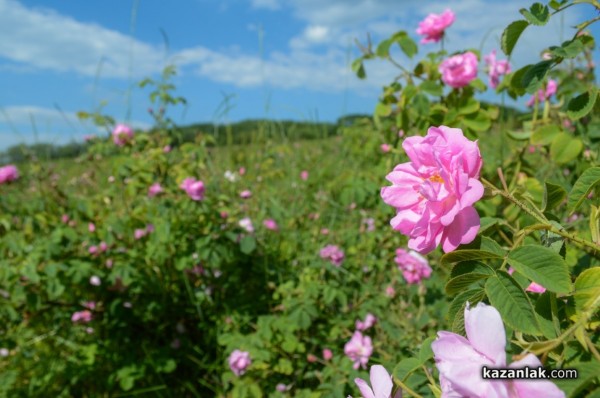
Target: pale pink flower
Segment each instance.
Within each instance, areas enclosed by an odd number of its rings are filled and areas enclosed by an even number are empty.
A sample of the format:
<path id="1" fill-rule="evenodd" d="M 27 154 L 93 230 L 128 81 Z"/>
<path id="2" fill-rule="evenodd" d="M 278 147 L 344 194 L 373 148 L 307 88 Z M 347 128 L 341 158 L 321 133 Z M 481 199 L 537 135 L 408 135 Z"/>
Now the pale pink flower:
<path id="1" fill-rule="evenodd" d="M 91 311 L 87 310 L 82 310 L 84 311 L 79 311 L 72 314 L 71 321 L 74 323 L 87 323 L 91 321 L 93 317 Z"/>
<path id="2" fill-rule="evenodd" d="M 375 220 L 372 218 L 366 218 L 362 220 L 363 224 L 364 224 L 368 227 L 366 227 L 366 231 L 371 232 L 375 230 Z"/>
<path id="3" fill-rule="evenodd" d="M 384 202 L 396 208 L 397 214 L 390 222 L 393 228 L 410 237 L 408 247 L 423 254 L 428 253 L 441 243 L 444 252 L 451 252 L 461 244 L 469 243 L 475 238 L 480 226 L 480 218 L 472 205 L 483 196 L 483 186 L 478 179 L 482 161 L 477 143 L 466 139 L 460 129 L 442 126 L 429 128 L 426 137 L 413 136 L 404 140 L 402 145 L 411 161 L 398 165 L 385 177 L 394 185 L 381 188 L 381 195 Z"/>
<path id="4" fill-rule="evenodd" d="M 163 147 L 163 153 L 167 153 L 171 152 L 172 149 L 170 145 L 167 145 Z"/>
<path id="5" fill-rule="evenodd" d="M 98 247 L 101 252 L 105 252 L 107 251 L 108 247 L 107 243 L 103 241 L 101 241 L 99 245 L 99 247 Z"/>
<path id="6" fill-rule="evenodd" d="M 161 186 L 158 182 L 151 185 L 148 190 L 148 196 L 150 197 L 154 197 L 159 194 L 163 192 L 163 188 Z"/>
<path id="7" fill-rule="evenodd" d="M 328 235 L 329 233 L 329 229 L 327 228 L 322 228 L 320 231 L 321 234 L 324 235 Z"/>
<path id="8" fill-rule="evenodd" d="M 395 295 L 395 290 L 393 286 L 390 285 L 386 287 L 385 292 L 386 296 L 393 298 Z"/>
<path id="9" fill-rule="evenodd" d="M 281 383 L 278 383 L 276 386 L 276 390 L 280 392 L 284 392 L 288 390 L 289 388 L 290 387 L 285 384 Z"/>
<path id="10" fill-rule="evenodd" d="M 19 173 L 17 167 L 14 165 L 5 165 L 7 166 L 0 167 L 0 184 L 4 184 L 5 183 L 14 181 L 19 178 Z"/>
<path id="11" fill-rule="evenodd" d="M 149 234 L 155 231 L 155 226 L 151 223 L 150 223 L 146 225 L 146 232 Z"/>
<path id="12" fill-rule="evenodd" d="M 431 276 L 432 270 L 427 261 L 424 257 L 412 250 L 408 252 L 403 249 L 399 248 L 396 251 L 395 261 L 398 265 L 398 268 L 401 270 L 404 277 L 408 284 L 418 284 L 423 279 L 429 278 Z"/>
<path id="13" fill-rule="evenodd" d="M 387 153 L 390 152 L 391 148 L 391 146 L 389 144 L 385 143 L 380 145 L 380 148 L 383 153 Z"/>
<path id="14" fill-rule="evenodd" d="M 371 313 L 367 313 L 367 314 L 364 321 L 358 320 L 356 321 L 355 326 L 357 330 L 362 331 L 366 330 L 370 328 L 377 322 L 377 318 L 372 314 Z"/>
<path id="15" fill-rule="evenodd" d="M 500 76 L 507 74 L 511 72 L 511 68 L 509 62 L 505 60 L 496 61 L 496 50 L 493 50 L 490 54 L 484 57 L 486 63 L 488 67 L 488 71 L 489 81 L 490 87 L 495 88 L 498 86 L 500 80 Z"/>
<path id="16" fill-rule="evenodd" d="M 551 78 L 546 85 L 545 90 L 541 89 L 529 99 L 526 104 L 529 108 L 535 104 L 537 98 L 538 103 L 542 103 L 547 100 L 549 100 L 552 96 L 556 94 L 557 88 L 557 82 Z"/>
<path id="17" fill-rule="evenodd" d="M 112 268 L 112 267 L 114 263 L 115 262 L 111 259 L 107 259 L 105 264 L 108 269 Z"/>
<path id="18" fill-rule="evenodd" d="M 228 216 L 228 212 L 224 211 L 221 211 L 220 213 L 220 217 L 224 219 L 227 219 L 229 215 Z"/>
<path id="19" fill-rule="evenodd" d="M 305 170 L 302 170 L 300 174 L 300 178 L 303 180 L 307 180 L 309 176 L 309 172 Z"/>
<path id="20" fill-rule="evenodd" d="M 400 129 L 398 132 L 398 137 L 400 138 L 404 137 L 405 133 L 403 129 Z"/>
<path id="21" fill-rule="evenodd" d="M 357 378 L 354 380 L 360 391 L 363 398 L 392 398 L 392 392 L 394 386 L 392 377 L 382 365 L 372 365 L 370 371 L 371 388 L 364 379 Z M 393 398 L 402 398 L 402 390 L 398 389 Z"/>
<path id="22" fill-rule="evenodd" d="M 205 189 L 204 184 L 201 180 L 196 180 L 193 178 L 186 178 L 179 187 L 184 190 L 185 190 L 188 195 L 192 200 L 196 201 L 200 201 L 204 199 Z"/>
<path id="23" fill-rule="evenodd" d="M 419 22 L 419 26 L 415 33 L 425 36 L 425 37 L 421 39 L 421 43 L 426 44 L 424 43 L 438 42 L 443 38 L 445 31 L 455 20 L 455 15 L 451 10 L 447 9 L 441 14 L 429 14 L 423 21 Z"/>
<path id="24" fill-rule="evenodd" d="M 241 176 L 245 175 L 246 171 L 245 167 L 240 167 L 238 171 L 239 175 Z"/>
<path id="25" fill-rule="evenodd" d="M 87 302 L 83 302 L 83 306 L 88 309 L 90 310 L 94 310 L 96 307 L 96 302 L 92 301 L 85 301 Z"/>
<path id="26" fill-rule="evenodd" d="M 271 219 L 267 219 L 263 221 L 263 225 L 268 229 L 274 231 L 278 231 L 278 226 L 275 220 Z"/>
<path id="27" fill-rule="evenodd" d="M 94 275 L 95 276 L 90 277 L 89 283 L 94 286 L 100 286 L 101 284 L 101 280 L 98 276 Z"/>
<path id="28" fill-rule="evenodd" d="M 357 369 L 362 366 L 364 370 L 373 351 L 373 348 L 371 338 L 368 336 L 363 336 L 360 331 L 355 331 L 350 341 L 346 343 L 344 348 L 344 352 L 354 363 L 352 368 Z"/>
<path id="29" fill-rule="evenodd" d="M 98 254 L 98 247 L 94 245 L 92 247 L 91 245 L 88 249 L 89 254 L 95 255 Z"/>
<path id="30" fill-rule="evenodd" d="M 537 283 L 532 281 L 528 287 L 524 290 L 534 293 L 544 293 L 547 289 L 541 285 Z M 508 272 L 511 276 L 514 272 L 514 268 L 510 267 L 509 266 Z"/>
<path id="31" fill-rule="evenodd" d="M 237 376 L 243 375 L 247 369 L 251 364 L 251 360 L 249 352 L 242 351 L 235 349 L 230 355 L 228 360 L 229 366 L 233 373 Z"/>
<path id="32" fill-rule="evenodd" d="M 332 350 L 328 348 L 324 348 L 322 353 L 323 357 L 324 360 L 327 361 L 331 360 L 333 356 Z"/>
<path id="33" fill-rule="evenodd" d="M 246 217 L 244 218 L 242 218 L 239 222 L 239 226 L 246 231 L 250 233 L 253 233 L 254 231 L 254 227 L 252 222 L 250 218 Z"/>
<path id="34" fill-rule="evenodd" d="M 67 224 L 69 222 L 70 218 L 67 214 L 63 214 L 61 218 L 61 221 L 65 224 Z"/>
<path id="35" fill-rule="evenodd" d="M 243 199 L 247 199 L 251 197 L 252 195 L 251 191 L 249 190 L 245 190 L 240 193 L 240 197 Z"/>
<path id="36" fill-rule="evenodd" d="M 482 377 L 482 367 L 495 368 L 506 368 L 506 336 L 504 326 L 500 314 L 494 307 L 481 303 L 471 309 L 468 302 L 464 312 L 464 324 L 467 338 L 454 333 L 443 331 L 438 332 L 438 337 L 431 345 L 438 370 L 440 374 L 440 383 L 443 397 L 508 397 L 523 398 L 536 397 L 555 398 L 566 396 L 555 384 L 548 380 L 525 380 L 521 379 L 488 381 Z M 528 354 L 524 358 L 509 365 L 509 368 L 522 368 L 526 366 L 536 368 L 542 365 L 538 358 L 533 354 Z"/>
<path id="37" fill-rule="evenodd" d="M 344 253 L 338 246 L 334 245 L 326 245 L 320 252 L 320 257 L 324 259 L 328 259 L 333 265 L 339 267 L 342 263 L 345 257 Z"/>
<path id="38" fill-rule="evenodd" d="M 144 229 L 135 229 L 134 233 L 134 237 L 137 241 L 138 240 L 142 238 L 146 235 L 147 231 Z"/>
<path id="39" fill-rule="evenodd" d="M 134 134 L 133 130 L 128 125 L 122 124 L 117 124 L 113 130 L 112 134 L 113 138 L 113 142 L 118 146 L 123 146 L 130 142 L 133 138 Z"/>
<path id="40" fill-rule="evenodd" d="M 454 55 L 444 60 L 439 66 L 439 71 L 442 75 L 442 81 L 451 87 L 456 88 L 460 88 L 466 86 L 477 77 L 477 66 L 478 62 L 477 57 L 473 52 L 465 52 L 465 53 Z"/>
<path id="41" fill-rule="evenodd" d="M 88 231 L 91 233 L 95 232 L 96 228 L 95 224 L 93 223 L 89 223 L 88 226 Z"/>
<path id="42" fill-rule="evenodd" d="M 9 356 L 10 352 L 8 349 L 3 347 L 4 348 L 0 348 L 0 355 L 1 357 L 5 357 Z"/>
<path id="43" fill-rule="evenodd" d="M 315 363 L 318 359 L 315 355 L 311 354 L 308 354 L 307 357 L 307 362 L 311 363 Z"/>

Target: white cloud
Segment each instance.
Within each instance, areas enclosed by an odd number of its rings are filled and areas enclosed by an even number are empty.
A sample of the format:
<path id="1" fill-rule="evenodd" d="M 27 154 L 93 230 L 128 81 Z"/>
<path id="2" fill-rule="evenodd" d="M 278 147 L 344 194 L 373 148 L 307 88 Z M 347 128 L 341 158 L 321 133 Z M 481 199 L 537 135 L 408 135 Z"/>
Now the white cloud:
<path id="1" fill-rule="evenodd" d="M 135 61 L 135 67 L 131 69 L 137 75 L 147 75 L 160 70 L 163 58 L 159 49 L 98 25 L 80 22 L 51 10 L 39 8 L 28 8 L 14 0 L 0 0 L 0 35 L 6 39 L 0 41 L 0 56 L 12 61 L 43 69 L 48 69 L 63 72 L 74 72 L 88 76 L 94 76 L 101 65 L 101 76 L 124 78 L 130 76 L 129 64 Z"/>

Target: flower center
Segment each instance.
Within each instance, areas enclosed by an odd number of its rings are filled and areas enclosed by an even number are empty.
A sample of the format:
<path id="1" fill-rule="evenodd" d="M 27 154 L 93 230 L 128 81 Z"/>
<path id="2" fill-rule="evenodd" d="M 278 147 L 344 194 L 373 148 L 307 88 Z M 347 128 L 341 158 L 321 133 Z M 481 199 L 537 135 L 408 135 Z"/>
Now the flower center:
<path id="1" fill-rule="evenodd" d="M 439 174 L 436 174 L 428 178 L 429 181 L 443 184 L 445 182 Z"/>

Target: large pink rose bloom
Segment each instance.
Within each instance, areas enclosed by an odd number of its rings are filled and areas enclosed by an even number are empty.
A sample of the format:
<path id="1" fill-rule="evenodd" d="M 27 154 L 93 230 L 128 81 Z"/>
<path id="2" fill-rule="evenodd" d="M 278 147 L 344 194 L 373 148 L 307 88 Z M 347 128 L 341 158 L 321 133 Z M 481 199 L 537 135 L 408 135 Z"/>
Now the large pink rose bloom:
<path id="1" fill-rule="evenodd" d="M 475 308 L 470 309 L 468 303 L 464 313 L 464 324 L 467 338 L 454 333 L 444 331 L 438 332 L 438 336 L 431 346 L 440 376 L 440 383 L 442 390 L 442 397 L 501 398 L 499 397 L 522 398 L 544 397 L 549 398 L 561 398 L 566 396 L 555 384 L 548 380 L 527 380 L 523 379 L 507 380 L 487 380 L 482 378 L 482 367 L 495 368 L 506 368 L 506 355 L 505 351 L 506 337 L 504 326 L 500 314 L 494 307 L 479 303 Z M 534 354 L 528 354 L 522 359 L 510 364 L 508 368 L 522 368 L 526 366 L 536 368 L 543 365 Z"/>
<path id="2" fill-rule="evenodd" d="M 381 195 L 385 203 L 396 208 L 397 214 L 390 222 L 393 228 L 410 237 L 408 247 L 422 254 L 428 253 L 441 243 L 445 252 L 453 251 L 460 245 L 473 241 L 480 227 L 480 217 L 472 205 L 483 196 L 483 186 L 478 179 L 482 161 L 477 142 L 467 140 L 460 129 L 441 126 L 429 128 L 426 137 L 415 136 L 405 139 L 402 145 L 411 161 L 398 165 L 385 178 L 394 185 L 382 188 Z"/>
<path id="3" fill-rule="evenodd" d="M 185 190 L 188 195 L 192 200 L 196 201 L 200 201 L 204 199 L 205 189 L 203 182 L 194 178 L 186 178 L 179 187 L 184 190 Z"/>
<path id="4" fill-rule="evenodd" d="M 19 175 L 17 167 L 13 165 L 6 165 L 8 166 L 0 167 L 0 184 L 2 184 L 13 181 L 17 179 L 18 179 Z"/>
<path id="5" fill-rule="evenodd" d="M 421 43 L 439 42 L 442 38 L 446 29 L 455 21 L 455 15 L 452 11 L 447 9 L 441 15 L 433 14 L 429 14 L 424 20 L 420 22 L 416 33 L 425 37 L 421 39 Z"/>
<path id="6" fill-rule="evenodd" d="M 114 129 L 112 133 L 114 143 L 119 146 L 123 146 L 127 144 L 131 140 L 133 139 L 134 133 L 132 129 L 128 125 L 122 124 L 117 124 Z"/>
<path id="7" fill-rule="evenodd" d="M 249 352 L 242 351 L 235 349 L 230 355 L 228 359 L 229 366 L 233 373 L 237 376 L 243 375 L 248 367 L 251 365 L 251 360 Z"/>
<path id="8" fill-rule="evenodd" d="M 442 75 L 442 81 L 446 84 L 454 88 L 460 88 L 467 85 L 477 77 L 477 68 L 478 60 L 476 55 L 471 52 L 466 52 L 462 54 L 455 55 L 444 60 L 439 66 L 439 71 Z"/>

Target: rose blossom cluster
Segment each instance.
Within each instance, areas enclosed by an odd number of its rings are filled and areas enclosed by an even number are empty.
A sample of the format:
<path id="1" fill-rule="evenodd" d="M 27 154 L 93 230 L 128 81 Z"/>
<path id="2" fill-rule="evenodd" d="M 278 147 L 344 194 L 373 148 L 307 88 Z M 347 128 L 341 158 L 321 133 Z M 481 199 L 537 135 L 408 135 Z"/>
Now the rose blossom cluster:
<path id="1" fill-rule="evenodd" d="M 123 146 L 127 144 L 132 140 L 134 136 L 134 132 L 128 125 L 122 124 L 117 124 L 112 132 L 113 142 L 118 146 Z"/>
<path id="2" fill-rule="evenodd" d="M 477 77 L 477 72 L 478 60 L 476 55 L 472 52 L 470 51 L 452 56 L 444 60 L 439 66 L 439 71 L 442 75 L 442 81 L 447 85 L 454 88 L 461 88 L 467 85 Z"/>
<path id="3" fill-rule="evenodd" d="M 326 245 L 320 252 L 320 257 L 324 259 L 328 259 L 333 265 L 337 267 L 341 266 L 345 256 L 344 252 L 336 245 Z"/>
<path id="4" fill-rule="evenodd" d="M 402 272 L 403 276 L 408 284 L 416 284 L 420 283 L 422 279 L 426 279 L 431 276 L 432 270 L 427 261 L 424 257 L 412 250 L 407 252 L 403 249 L 399 248 L 396 251 L 395 261 L 398 265 L 398 267 Z"/>
<path id="5" fill-rule="evenodd" d="M 373 350 L 372 340 L 369 336 L 365 336 L 358 330 L 353 334 L 351 339 L 344 345 L 344 352 L 354 363 L 352 368 L 357 369 L 362 366 L 365 370 L 369 359 L 372 354 Z"/>
<path id="6" fill-rule="evenodd" d="M 148 192 L 148 197 L 154 197 L 163 192 L 163 189 L 160 183 L 156 182 L 149 187 Z"/>
<path id="7" fill-rule="evenodd" d="M 545 90 L 541 89 L 528 100 L 526 104 L 529 107 L 533 106 L 537 100 L 539 104 L 545 101 L 550 99 L 557 91 L 557 83 L 554 79 L 550 79 L 547 84 Z"/>
<path id="8" fill-rule="evenodd" d="M 243 375 L 247 369 L 251 364 L 251 360 L 249 352 L 243 351 L 235 349 L 230 355 L 228 359 L 229 366 L 233 373 L 237 376 Z"/>
<path id="9" fill-rule="evenodd" d="M 488 67 L 489 84 L 491 88 L 495 89 L 498 85 L 500 80 L 500 76 L 505 75 L 511 72 L 511 68 L 508 60 L 496 60 L 496 50 L 493 50 L 490 54 L 484 57 L 484 59 Z"/>
<path id="10" fill-rule="evenodd" d="M 194 178 L 189 177 L 184 179 L 180 186 L 181 189 L 185 190 L 188 195 L 192 200 L 196 201 L 200 201 L 204 199 L 205 189 L 203 182 Z"/>
<path id="11" fill-rule="evenodd" d="M 441 14 L 429 14 L 424 20 L 420 22 L 416 33 L 425 37 L 421 39 L 421 43 L 425 44 L 427 43 L 438 42 L 443 38 L 445 31 L 455 20 L 455 15 L 452 11 L 447 9 Z"/>
<path id="12" fill-rule="evenodd" d="M 5 183 L 14 181 L 19 178 L 19 173 L 17 167 L 14 165 L 5 165 L 7 166 L 0 167 L 0 184 L 4 184 Z"/>
<path id="13" fill-rule="evenodd" d="M 443 331 L 438 332 L 438 337 L 431 345 L 437 367 L 439 371 L 442 396 L 447 397 L 471 397 L 475 398 L 496 397 L 511 397 L 522 398 L 531 397 L 562 398 L 566 396 L 555 384 L 548 380 L 487 380 L 482 378 L 482 370 L 483 366 L 490 368 L 506 368 L 506 334 L 500 314 L 494 307 L 481 303 L 471 309 L 468 302 L 464 312 L 464 324 L 467 338 L 451 332 Z M 525 367 L 536 368 L 543 365 L 535 355 L 530 353 L 521 359 L 510 364 L 509 368 L 521 368 Z"/>
<path id="14" fill-rule="evenodd" d="M 381 195 L 384 202 L 394 207 L 397 213 L 390 223 L 394 229 L 409 237 L 408 247 L 422 254 L 428 253 L 441 244 L 444 252 L 451 252 L 461 244 L 470 243 L 475 238 L 480 226 L 480 218 L 473 204 L 483 196 L 484 189 L 478 177 L 482 166 L 482 160 L 477 143 L 467 139 L 460 129 L 441 126 L 429 128 L 426 137 L 416 136 L 406 138 L 402 145 L 411 161 L 397 165 L 386 177 L 393 185 L 382 188 Z"/>

